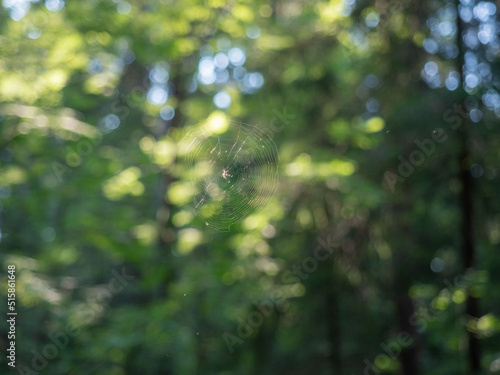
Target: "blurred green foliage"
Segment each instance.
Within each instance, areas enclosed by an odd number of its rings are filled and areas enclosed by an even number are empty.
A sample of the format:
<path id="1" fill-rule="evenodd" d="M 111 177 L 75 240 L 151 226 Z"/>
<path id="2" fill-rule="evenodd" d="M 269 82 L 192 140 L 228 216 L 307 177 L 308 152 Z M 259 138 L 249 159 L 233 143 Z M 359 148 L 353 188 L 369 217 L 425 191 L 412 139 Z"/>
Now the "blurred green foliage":
<path id="1" fill-rule="evenodd" d="M 1 373 L 36 374 L 350 374 L 354 373 L 429 374 L 469 373 L 468 334 L 478 337 L 484 374 L 500 372 L 500 305 L 498 300 L 500 227 L 498 118 L 500 114 L 498 16 L 494 2 L 462 1 L 459 5 L 445 1 L 301 1 L 193 0 L 101 1 L 4 1 L 0 14 L 0 280 L 6 285 L 8 263 L 17 265 L 17 369 L 8 368 L 5 355 L 0 356 Z M 280 185 L 265 207 L 224 232 L 216 232 L 193 214 L 194 187 L 184 162 L 185 152 L 179 144 L 189 131 L 203 128 L 222 135 L 239 121 L 256 126 L 272 138 L 279 152 Z M 460 155 L 463 145 L 455 123 L 466 129 L 473 188 L 476 269 L 466 270 L 462 254 Z M 442 128 L 447 139 L 425 154 L 415 142 L 429 139 Z M 401 173 L 415 149 L 424 156 L 408 174 Z M 480 316 L 467 315 L 465 306 L 472 296 L 479 299 Z M 6 324 L 1 325 L 0 346 L 4 354 L 9 345 Z M 457 8 L 464 19 L 462 30 L 457 29 Z M 6 311 L 6 291 L 3 287 L 1 310 Z M 465 81 L 458 74 L 463 64 Z"/>

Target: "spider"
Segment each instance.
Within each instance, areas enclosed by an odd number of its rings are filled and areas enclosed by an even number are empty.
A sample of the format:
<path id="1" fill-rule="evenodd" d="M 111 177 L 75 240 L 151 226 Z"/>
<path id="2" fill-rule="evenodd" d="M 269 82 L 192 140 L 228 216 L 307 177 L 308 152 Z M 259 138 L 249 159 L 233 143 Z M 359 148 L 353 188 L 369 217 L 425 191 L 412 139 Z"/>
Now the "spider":
<path id="1" fill-rule="evenodd" d="M 229 168 L 224 168 L 222 172 L 222 177 L 227 180 L 227 177 L 231 177 L 228 172 L 229 172 L 228 169 Z"/>

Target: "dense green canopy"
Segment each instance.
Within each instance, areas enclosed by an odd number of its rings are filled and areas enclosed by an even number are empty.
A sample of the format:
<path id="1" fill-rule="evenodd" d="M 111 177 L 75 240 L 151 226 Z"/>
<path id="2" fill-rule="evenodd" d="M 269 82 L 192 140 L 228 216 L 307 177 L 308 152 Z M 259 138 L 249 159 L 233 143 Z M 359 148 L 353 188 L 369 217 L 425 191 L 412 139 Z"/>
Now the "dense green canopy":
<path id="1" fill-rule="evenodd" d="M 500 135 L 498 128 L 500 114 L 499 13 L 495 1 L 321 0 L 154 0 L 134 1 L 4 0 L 0 9 L 0 275 L 3 284 L 0 312 L 8 318 L 9 275 L 15 275 L 15 368 L 11 368 L 9 323 L 0 325 L 1 374 L 133 374 L 218 375 L 273 374 L 483 374 L 500 372 L 500 258 L 496 252 L 500 243 Z"/>

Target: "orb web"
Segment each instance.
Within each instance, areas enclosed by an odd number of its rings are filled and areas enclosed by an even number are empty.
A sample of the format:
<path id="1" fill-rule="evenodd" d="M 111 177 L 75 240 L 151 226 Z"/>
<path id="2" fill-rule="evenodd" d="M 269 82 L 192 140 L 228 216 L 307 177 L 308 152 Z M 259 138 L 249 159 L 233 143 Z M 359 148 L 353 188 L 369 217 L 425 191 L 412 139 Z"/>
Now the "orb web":
<path id="1" fill-rule="evenodd" d="M 203 220 L 206 225 L 220 231 L 230 231 L 230 226 L 242 221 L 250 215 L 257 213 L 269 202 L 278 185 L 278 170 L 279 158 L 276 145 L 268 135 L 256 127 L 241 123 L 230 125 L 228 131 L 223 134 L 209 134 L 203 131 L 196 133 L 188 134 L 184 140 L 188 145 L 186 152 L 186 163 L 197 192 L 194 198 L 193 208 L 194 214 Z"/>

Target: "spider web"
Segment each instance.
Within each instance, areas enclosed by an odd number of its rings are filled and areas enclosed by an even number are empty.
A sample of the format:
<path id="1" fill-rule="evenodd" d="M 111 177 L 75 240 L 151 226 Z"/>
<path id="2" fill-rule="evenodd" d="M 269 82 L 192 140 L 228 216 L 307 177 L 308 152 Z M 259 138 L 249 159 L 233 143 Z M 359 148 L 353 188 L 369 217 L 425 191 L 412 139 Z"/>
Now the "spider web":
<path id="1" fill-rule="evenodd" d="M 220 231 L 229 231 L 231 225 L 241 222 L 250 215 L 258 212 L 267 204 L 277 187 L 279 158 L 276 145 L 268 135 L 256 127 L 241 123 L 231 125 L 227 132 L 221 135 L 211 135 L 204 132 L 188 134 L 183 142 L 188 142 L 186 163 L 191 175 L 191 179 L 198 192 L 194 198 L 194 213 L 204 221 L 206 225 Z"/>

